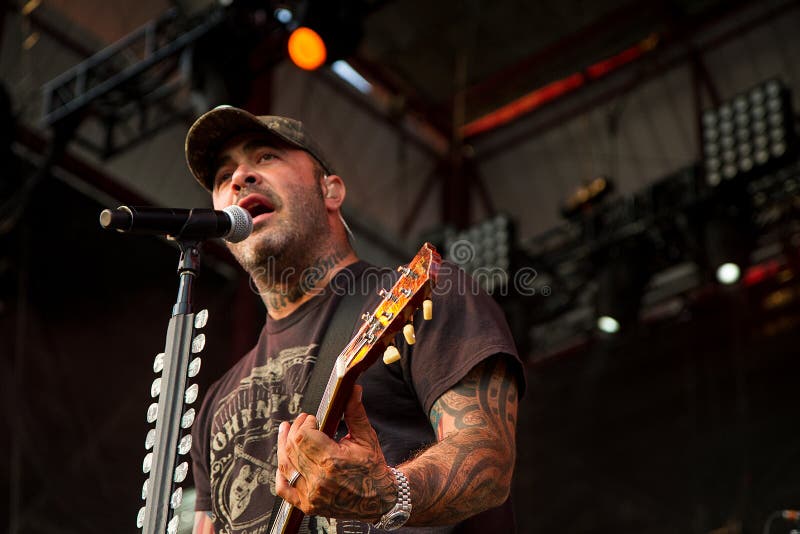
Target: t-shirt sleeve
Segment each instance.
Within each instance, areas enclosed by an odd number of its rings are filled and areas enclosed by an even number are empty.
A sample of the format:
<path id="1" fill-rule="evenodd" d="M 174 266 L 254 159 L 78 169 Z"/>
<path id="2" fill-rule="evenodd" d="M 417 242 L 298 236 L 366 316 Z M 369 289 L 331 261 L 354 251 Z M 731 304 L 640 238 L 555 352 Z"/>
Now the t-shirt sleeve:
<path id="1" fill-rule="evenodd" d="M 416 342 L 410 349 L 410 372 L 414 388 L 427 415 L 436 399 L 461 380 L 477 364 L 496 354 L 507 355 L 512 373 L 517 379 L 520 396 L 525 388 L 524 374 L 510 330 L 502 310 L 495 300 L 479 287 L 476 281 L 452 262 L 442 262 L 433 294 L 433 318 L 429 321 L 415 320 Z"/>
<path id="2" fill-rule="evenodd" d="M 192 443 L 191 452 L 193 472 L 196 494 L 195 511 L 212 511 L 212 502 L 210 485 L 209 468 L 210 458 L 208 449 L 209 445 L 210 427 L 213 414 L 213 400 L 216 396 L 215 393 L 219 386 L 219 381 L 210 387 L 205 396 L 195 423 L 192 428 Z"/>

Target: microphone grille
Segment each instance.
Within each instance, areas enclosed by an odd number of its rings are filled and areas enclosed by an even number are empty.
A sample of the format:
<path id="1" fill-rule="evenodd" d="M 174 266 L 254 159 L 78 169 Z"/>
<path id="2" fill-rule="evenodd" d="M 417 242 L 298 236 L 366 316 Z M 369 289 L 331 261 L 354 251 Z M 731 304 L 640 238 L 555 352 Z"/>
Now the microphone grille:
<path id="1" fill-rule="evenodd" d="M 236 243 L 245 239 L 251 234 L 253 227 L 253 223 L 252 218 L 249 212 L 237 205 L 231 205 L 222 210 L 227 213 L 231 221 L 231 227 L 228 233 L 223 238 L 230 242 Z"/>

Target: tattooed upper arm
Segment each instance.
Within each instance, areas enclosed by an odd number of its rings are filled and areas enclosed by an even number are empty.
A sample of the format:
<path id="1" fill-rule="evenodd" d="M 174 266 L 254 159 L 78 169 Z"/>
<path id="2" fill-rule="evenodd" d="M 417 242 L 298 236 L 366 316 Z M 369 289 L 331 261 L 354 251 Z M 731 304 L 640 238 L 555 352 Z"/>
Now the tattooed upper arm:
<path id="1" fill-rule="evenodd" d="M 507 356 L 500 354 L 480 362 L 460 381 L 435 401 L 430 411 L 429 418 L 439 441 L 423 451 L 412 460 L 401 466 L 415 492 L 415 501 L 412 519 L 415 525 L 454 524 L 489 508 L 501 505 L 509 495 L 515 459 L 515 433 L 517 414 L 517 382 L 509 368 Z"/>
<path id="2" fill-rule="evenodd" d="M 505 356 L 497 355 L 480 363 L 474 368 L 457 384 L 436 400 L 431 409 L 429 416 L 431 423 L 439 441 L 460 430 L 471 428 L 487 428 L 498 431 L 506 443 L 514 444 L 515 429 L 517 414 L 517 388 L 516 381 L 509 371 Z"/>

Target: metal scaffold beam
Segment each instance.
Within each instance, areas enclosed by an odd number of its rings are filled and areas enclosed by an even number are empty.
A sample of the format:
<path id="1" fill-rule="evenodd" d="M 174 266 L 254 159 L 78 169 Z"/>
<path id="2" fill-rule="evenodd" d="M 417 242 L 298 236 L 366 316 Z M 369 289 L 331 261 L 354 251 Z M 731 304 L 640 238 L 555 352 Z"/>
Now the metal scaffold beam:
<path id="1" fill-rule="evenodd" d="M 185 105 L 174 105 L 172 99 L 178 92 L 191 86 L 192 60 L 192 45 L 219 25 L 227 17 L 224 9 L 217 9 L 208 13 L 195 25 L 183 30 L 179 23 L 176 10 L 171 10 L 159 18 L 153 20 L 43 85 L 43 124 L 52 127 L 68 119 L 83 118 L 90 115 L 98 119 L 105 130 L 104 139 L 99 143 L 79 138 L 80 142 L 104 157 L 108 157 L 152 134 L 189 112 Z M 118 134 L 127 133 L 125 141 L 118 140 Z M 159 113 L 148 113 L 152 109 L 157 109 Z M 132 118 L 138 119 L 131 125 Z"/>

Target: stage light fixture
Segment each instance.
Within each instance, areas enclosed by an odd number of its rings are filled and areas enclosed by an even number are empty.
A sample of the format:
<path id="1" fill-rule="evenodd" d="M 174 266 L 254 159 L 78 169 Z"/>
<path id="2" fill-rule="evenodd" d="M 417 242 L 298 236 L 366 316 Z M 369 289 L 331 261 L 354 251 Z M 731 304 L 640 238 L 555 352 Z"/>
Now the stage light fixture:
<path id="1" fill-rule="evenodd" d="M 286 25 L 290 24 L 293 20 L 294 16 L 291 10 L 285 7 L 280 7 L 274 10 L 274 18 L 282 24 Z"/>
<path id="2" fill-rule="evenodd" d="M 310 28 L 301 26 L 294 30 L 291 34 L 288 41 L 288 52 L 291 59 L 299 68 L 306 70 L 315 70 L 324 64 L 327 57 L 327 52 L 325 43 L 318 33 Z"/>
<path id="3" fill-rule="evenodd" d="M 610 316 L 604 315 L 597 318 L 597 326 L 599 330 L 605 333 L 610 334 L 616 334 L 620 329 L 620 323 L 614 318 Z"/>
<path id="4" fill-rule="evenodd" d="M 715 214 L 712 219 L 707 222 L 705 228 L 705 250 L 708 266 L 714 274 L 716 281 L 723 285 L 734 285 L 740 280 L 743 270 L 747 267 L 748 255 L 749 232 L 742 216 L 736 213 L 731 214 L 722 212 Z"/>
<path id="5" fill-rule="evenodd" d="M 741 269 L 738 264 L 731 262 L 726 262 L 717 267 L 716 272 L 716 279 L 721 283 L 725 285 L 731 285 L 736 283 L 739 279 L 741 275 Z"/>
<path id="6" fill-rule="evenodd" d="M 597 290 L 595 303 L 596 325 L 601 332 L 612 334 L 630 330 L 637 321 L 641 302 L 650 274 L 647 252 L 642 244 L 636 241 L 614 245 L 599 256 L 596 260 L 600 266 L 597 278 Z"/>
<path id="7" fill-rule="evenodd" d="M 445 232 L 444 249 L 445 257 L 457 264 L 467 272 L 475 277 L 482 286 L 489 292 L 506 286 L 512 274 L 515 233 L 515 228 L 512 219 L 503 213 L 460 232 L 450 231 Z"/>
<path id="8" fill-rule="evenodd" d="M 771 79 L 724 103 L 717 108 L 704 111 L 702 118 L 704 166 L 707 185 L 715 187 L 726 181 L 758 171 L 795 153 L 797 148 L 790 92 L 778 79 Z"/>
<path id="9" fill-rule="evenodd" d="M 292 30 L 289 37 L 288 48 L 289 56 L 298 67 L 307 70 L 314 70 L 322 66 L 352 56 L 363 36 L 363 21 L 366 9 L 362 0 L 339 0 L 335 1 L 300 1 L 295 12 L 285 13 L 279 8 L 273 13 L 279 21 L 290 19 L 285 24 L 288 30 Z"/>

